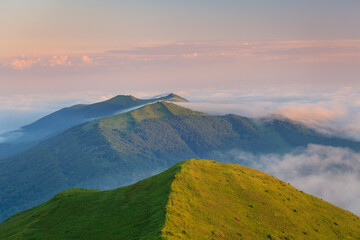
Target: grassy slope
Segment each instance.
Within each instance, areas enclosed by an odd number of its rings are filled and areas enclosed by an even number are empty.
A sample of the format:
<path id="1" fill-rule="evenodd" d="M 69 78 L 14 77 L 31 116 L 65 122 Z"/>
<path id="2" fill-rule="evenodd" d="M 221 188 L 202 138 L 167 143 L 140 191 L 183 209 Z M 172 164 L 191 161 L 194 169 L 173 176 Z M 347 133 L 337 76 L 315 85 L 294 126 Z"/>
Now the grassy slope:
<path id="1" fill-rule="evenodd" d="M 62 192 L 49 201 L 34 208 L 15 215 L 0 225 L 0 239 L 6 240 L 17 239 L 55 239 L 170 239 L 316 239 L 360 239 L 360 218 L 348 212 L 317 198 L 299 191 L 287 184 L 260 171 L 237 165 L 218 163 L 214 161 L 194 159 L 180 163 L 160 174 L 127 187 L 109 191 L 78 189 L 72 189 Z"/>
<path id="2" fill-rule="evenodd" d="M 49 201 L 31 209 L 15 215 L 0 225 L 0 239 L 4 240 L 17 239 L 51 240 L 64 239 L 105 239 L 109 240 L 114 239 L 159 239 L 161 234 L 161 229 L 165 221 L 165 211 L 172 182 L 176 173 L 181 169 L 180 165 L 177 165 L 164 172 L 148 179 L 143 180 L 133 185 L 114 190 L 104 191 L 81 189 L 70 189 L 60 193 Z"/>
<path id="3" fill-rule="evenodd" d="M 352 214 L 315 197 L 299 191 L 286 183 L 259 171 L 249 168 L 237 165 L 218 163 L 214 161 L 202 160 L 193 160 L 185 162 L 182 166 L 181 173 L 177 174 L 172 186 L 169 202 L 167 208 L 166 222 L 162 235 L 168 239 L 322 239 L 326 240 L 333 239 L 360 239 L 360 218 Z"/>

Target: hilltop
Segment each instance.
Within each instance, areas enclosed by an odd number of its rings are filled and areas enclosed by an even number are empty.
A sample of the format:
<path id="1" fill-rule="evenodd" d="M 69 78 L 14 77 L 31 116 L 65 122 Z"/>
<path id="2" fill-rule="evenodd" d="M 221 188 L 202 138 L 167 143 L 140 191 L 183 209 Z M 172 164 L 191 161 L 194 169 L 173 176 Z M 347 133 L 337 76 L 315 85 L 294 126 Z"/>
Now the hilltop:
<path id="1" fill-rule="evenodd" d="M 15 215 L 0 225 L 0 238 L 4 240 L 21 239 L 130 239 L 278 239 L 360 239 L 360 218 L 351 213 L 298 190 L 286 183 L 262 172 L 249 168 L 232 164 L 225 164 L 207 160 L 193 159 L 179 163 L 162 173 L 129 186 L 113 190 L 104 191 L 81 189 L 72 189 L 59 193 L 49 201 L 31 209 Z"/>

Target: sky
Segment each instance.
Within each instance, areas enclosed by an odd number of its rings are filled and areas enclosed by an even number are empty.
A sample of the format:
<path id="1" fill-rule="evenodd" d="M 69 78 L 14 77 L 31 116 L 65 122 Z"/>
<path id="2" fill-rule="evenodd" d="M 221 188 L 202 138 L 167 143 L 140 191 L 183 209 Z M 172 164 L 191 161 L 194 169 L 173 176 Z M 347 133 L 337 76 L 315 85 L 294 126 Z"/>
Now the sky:
<path id="1" fill-rule="evenodd" d="M 275 0 L 271 1 L 265 0 L 249 1 L 233 0 L 217 1 L 213 0 L 183 1 L 147 0 L 131 1 L 111 0 L 97 1 L 91 0 L 63 1 L 47 0 L 1 0 L 0 8 L 0 132 L 17 128 L 59 108 L 78 103 L 90 103 L 119 94 L 133 94 L 140 97 L 167 92 L 185 92 L 195 94 L 189 98 L 198 99 L 205 94 L 220 94 L 231 90 L 235 93 L 243 94 L 262 88 L 266 92 L 257 95 L 269 94 L 266 89 L 274 88 L 282 92 L 297 89 L 302 92 L 315 90 L 323 94 L 348 87 L 358 89 L 360 81 L 360 40 L 360 2 L 356 0 L 337 1 L 331 0 L 297 0 L 291 1 Z"/>
<path id="2" fill-rule="evenodd" d="M 230 0 L 221 1 L 217 0 L 179 1 L 151 0 L 126 1 L 120 0 L 107 0 L 103 1 L 87 0 L 72 1 L 68 0 L 59 1 L 49 0 L 1 0 L 0 21 L 0 28 L 2 33 L 1 52 L 9 56 L 29 52 L 54 54 L 54 52 L 103 51 L 131 46 L 142 43 L 177 41 L 216 41 L 246 39 L 311 39 L 356 39 L 360 38 L 360 34 L 357 30 L 360 26 L 358 13 L 360 9 L 359 2 L 355 0 L 336 1 L 332 0 L 304 1 L 262 0 L 252 1 Z"/>
<path id="3" fill-rule="evenodd" d="M 360 45 L 360 2 L 356 0 L 337 1 L 331 0 L 312 1 L 308 0 L 296 1 L 269 0 L 247 1 L 232 0 L 224 1 L 207 0 L 189 1 L 166 1 L 162 0 L 124 1 L 107 0 L 103 1 L 85 0 L 72 1 L 36 0 L 1 0 L 0 7 L 0 94 L 5 95 L 98 91 L 122 93 L 132 91 L 177 91 L 186 90 L 190 87 L 200 89 L 205 87 L 226 89 L 264 85 L 268 86 L 281 85 L 354 85 L 359 83 Z"/>
<path id="4" fill-rule="evenodd" d="M 294 0 L 290 1 L 278 0 L 199 0 L 195 1 L 151 0 L 126 1 L 122 0 L 0 0 L 0 133 L 16 129 L 58 109 L 80 103 L 91 103 L 104 100 L 119 94 L 131 94 L 137 97 L 149 97 L 166 92 L 174 92 L 193 101 L 184 106 L 214 114 L 235 113 L 244 116 L 257 118 L 280 115 L 302 123 L 320 132 L 360 141 L 360 0 Z M 337 185 L 331 181 L 331 173 L 325 170 L 305 176 L 298 174 L 293 178 L 284 173 L 303 168 L 293 163 L 299 159 L 309 159 L 315 168 L 319 166 L 324 152 L 340 157 L 346 166 L 353 164 L 355 170 L 360 168 L 360 155 L 344 149 L 325 148 L 321 146 L 310 146 L 300 154 L 283 156 L 260 156 L 282 167 L 282 171 L 271 168 L 271 164 L 262 167 L 265 171 L 292 182 L 298 187 L 359 213 L 360 205 L 350 200 L 359 198 L 359 192 L 351 188 L 360 184 L 360 176 L 352 171 L 337 173 L 342 180 Z M 333 194 L 342 189 L 350 189 L 353 194 Z M 236 151 L 225 155 L 242 156 L 247 153 Z M 328 158 L 322 165 L 333 164 L 334 158 Z"/>

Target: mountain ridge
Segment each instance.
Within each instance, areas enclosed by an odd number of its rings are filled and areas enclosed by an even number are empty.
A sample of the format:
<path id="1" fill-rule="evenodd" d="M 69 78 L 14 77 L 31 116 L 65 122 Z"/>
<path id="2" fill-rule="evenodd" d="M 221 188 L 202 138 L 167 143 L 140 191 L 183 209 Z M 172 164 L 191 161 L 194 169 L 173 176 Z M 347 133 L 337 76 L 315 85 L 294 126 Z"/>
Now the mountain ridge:
<path id="1" fill-rule="evenodd" d="M 105 191 L 82 189 L 70 189 L 55 195 L 51 200 L 31 209 L 17 214 L 0 224 L 0 237 L 5 240 L 16 239 L 110 239 L 266 239 L 358 239 L 360 235 L 360 217 L 296 189 L 282 181 L 257 170 L 234 164 L 219 163 L 211 160 L 191 159 L 179 163 L 165 171 L 135 184 L 117 189 Z"/>
<path id="2" fill-rule="evenodd" d="M 144 99 L 140 99 L 130 95 L 118 95 L 110 99 L 101 102 L 90 104 L 79 104 L 63 108 L 48 115 L 47 115 L 32 123 L 24 126 L 19 129 L 9 132 L 1 134 L 0 137 L 7 139 L 0 144 L 0 159 L 6 157 L 10 156 L 28 149 L 38 143 L 62 132 L 65 130 L 82 123 L 91 121 L 103 117 L 108 116 L 129 110 L 159 101 L 171 101 L 178 102 L 182 101 L 187 102 L 188 100 L 172 93 L 165 96 L 156 98 Z"/>

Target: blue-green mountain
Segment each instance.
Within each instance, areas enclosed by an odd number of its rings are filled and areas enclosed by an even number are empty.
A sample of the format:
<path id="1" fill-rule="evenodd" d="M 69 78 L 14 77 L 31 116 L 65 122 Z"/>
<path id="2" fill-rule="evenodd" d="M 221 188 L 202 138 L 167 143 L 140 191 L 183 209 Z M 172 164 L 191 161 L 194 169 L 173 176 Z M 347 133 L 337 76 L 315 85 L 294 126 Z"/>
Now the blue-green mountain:
<path id="1" fill-rule="evenodd" d="M 56 135 L 76 125 L 106 116 L 109 116 L 121 112 L 127 111 L 148 104 L 163 100 L 177 102 L 186 102 L 187 100 L 177 95 L 171 93 L 165 96 L 148 99 L 139 99 L 132 96 L 119 95 L 106 101 L 93 104 L 81 104 L 59 110 L 17 130 L 5 133 L 0 135 L 1 138 L 6 140 L 0 144 L 0 159 L 23 151 L 46 139 Z"/>
<path id="2" fill-rule="evenodd" d="M 283 153 L 288 152 L 298 147 L 303 147 L 310 143 L 351 148 L 356 151 L 360 151 L 360 143 L 348 140 L 322 135 L 301 125 L 285 120 L 274 120 L 263 123 L 259 123 L 254 120 L 234 115 L 216 116 L 190 110 L 168 102 L 157 102 L 132 111 L 99 119 L 73 127 L 58 135 L 47 140 L 20 154 L 0 160 L 0 215 L 2 220 L 18 212 L 44 202 L 60 191 L 70 188 L 82 188 L 111 189 L 129 184 L 160 172 L 185 159 L 196 158 L 207 158 L 227 162 L 227 159 L 214 159 L 213 151 L 223 151 L 238 149 L 254 153 Z"/>

